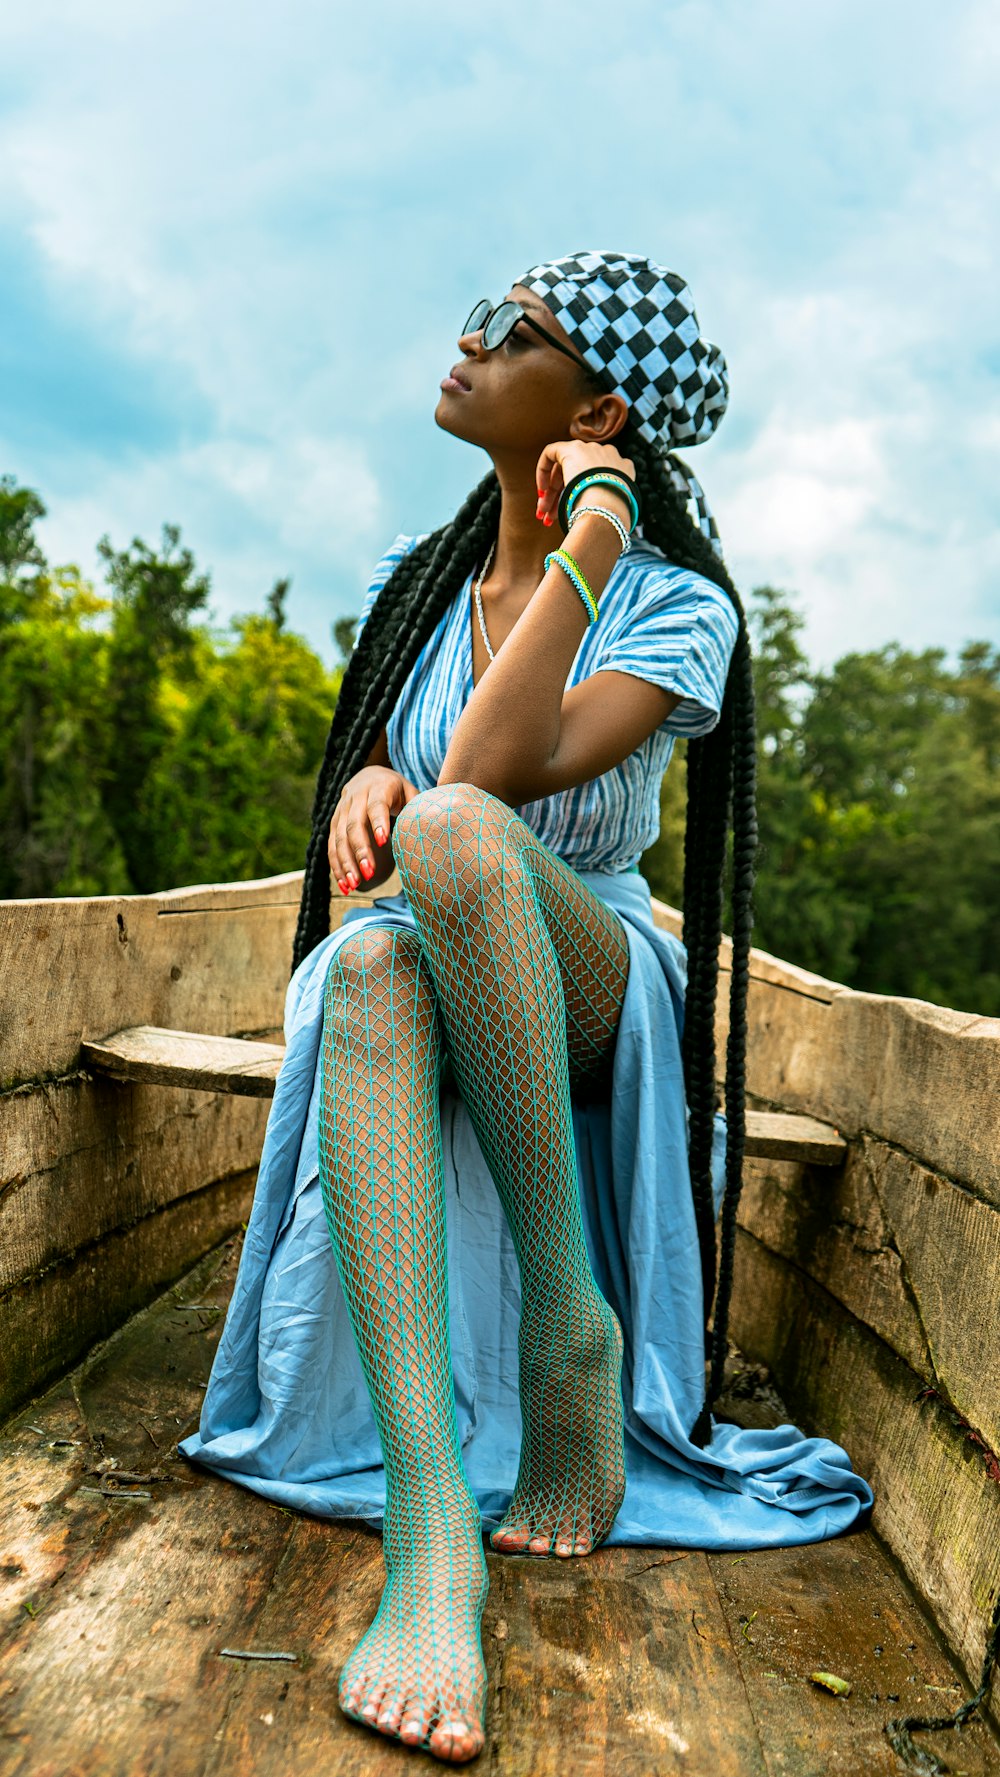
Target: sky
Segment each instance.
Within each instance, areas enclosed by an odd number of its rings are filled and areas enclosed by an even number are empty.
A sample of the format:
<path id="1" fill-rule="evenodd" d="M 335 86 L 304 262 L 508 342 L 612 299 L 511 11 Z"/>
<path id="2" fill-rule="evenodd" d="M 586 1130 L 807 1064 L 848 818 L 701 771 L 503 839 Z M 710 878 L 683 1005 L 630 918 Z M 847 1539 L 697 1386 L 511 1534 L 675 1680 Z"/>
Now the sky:
<path id="1" fill-rule="evenodd" d="M 1000 639 L 1000 105 L 1000 14 L 992 0 L 931 6 L 924 0 L 660 0 L 431 4 L 173 0 L 35 0 L 0 17 L 0 469 L 39 491 L 49 511 L 39 530 L 48 555 L 99 579 L 97 539 L 154 541 L 173 522 L 212 581 L 212 620 L 259 609 L 277 577 L 292 576 L 286 620 L 333 664 L 332 622 L 359 609 L 373 565 L 395 536 L 442 525 L 490 466 L 484 454 L 436 428 L 433 413 L 465 316 L 483 294 L 497 301 L 531 264 L 590 247 L 647 254 L 688 280 L 703 333 L 724 349 L 732 378 L 729 408 L 713 438 L 686 453 L 716 512 L 728 565 L 744 598 L 763 581 L 781 587 L 805 619 L 800 640 L 814 666 L 894 641 L 915 649 Z"/>

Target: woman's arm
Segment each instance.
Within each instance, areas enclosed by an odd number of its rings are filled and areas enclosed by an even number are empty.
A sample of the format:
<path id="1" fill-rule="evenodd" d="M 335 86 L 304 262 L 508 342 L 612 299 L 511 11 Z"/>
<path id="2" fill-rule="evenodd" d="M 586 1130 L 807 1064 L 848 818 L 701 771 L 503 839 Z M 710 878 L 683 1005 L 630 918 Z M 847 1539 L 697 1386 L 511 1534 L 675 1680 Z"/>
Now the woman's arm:
<path id="1" fill-rule="evenodd" d="M 589 623 L 587 608 L 559 564 L 553 563 L 467 702 L 450 737 L 438 783 L 472 782 L 514 806 L 527 799 L 525 790 L 545 780 L 559 748 L 563 699 L 568 675 Z M 621 551 L 619 540 L 605 519 L 584 514 L 573 525 L 571 551 L 598 601 Z"/>

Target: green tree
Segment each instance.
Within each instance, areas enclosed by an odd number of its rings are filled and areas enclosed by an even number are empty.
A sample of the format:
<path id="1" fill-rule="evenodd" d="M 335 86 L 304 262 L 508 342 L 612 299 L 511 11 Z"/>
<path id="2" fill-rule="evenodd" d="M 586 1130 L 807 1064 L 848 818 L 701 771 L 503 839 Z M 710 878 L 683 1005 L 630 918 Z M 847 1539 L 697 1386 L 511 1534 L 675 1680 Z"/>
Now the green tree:
<path id="1" fill-rule="evenodd" d="M 148 780 L 171 735 L 161 695 L 166 672 L 178 678 L 193 670 L 195 639 L 190 620 L 207 605 L 210 584 L 208 576 L 198 572 L 191 551 L 181 547 L 179 528 L 165 524 L 159 553 L 136 537 L 128 549 L 116 553 L 106 535 L 97 545 L 113 595 L 113 619 L 110 643 L 108 696 L 111 744 L 102 775 L 104 808 L 121 844 L 134 892 L 150 892 L 165 885 L 158 875 L 156 859 L 157 816 L 146 793 Z"/>
<path id="2" fill-rule="evenodd" d="M 35 583 L 48 564 L 34 533 L 35 524 L 46 515 L 46 509 L 36 491 L 18 485 L 13 475 L 0 476 L 0 627 L 17 620 L 29 609 Z"/>
<path id="3" fill-rule="evenodd" d="M 152 865 L 159 884 L 248 879 L 302 867 L 311 823 L 311 801 L 342 673 L 330 674 L 308 644 L 267 617 L 254 615 L 234 620 L 229 644 L 220 647 L 199 636 L 195 671 L 182 678 L 166 677 L 161 705 L 168 732 L 141 796 L 143 826 L 150 834 Z"/>
<path id="4" fill-rule="evenodd" d="M 106 666 L 107 640 L 92 626 L 110 607 L 72 566 L 50 569 L 33 531 L 46 509 L 37 494 L 6 476 L 0 482 L 0 736 L 0 895 L 16 898 L 109 892 L 128 887 L 124 859 L 102 806 L 96 767 L 107 745 Z"/>
<path id="5" fill-rule="evenodd" d="M 940 648 L 914 653 L 894 643 L 874 651 L 848 653 L 827 672 L 812 672 L 797 639 L 803 620 L 780 590 L 759 586 L 748 604 L 757 708 L 759 845 L 755 900 L 755 945 L 859 989 L 915 996 L 979 1013 L 1000 1013 L 1000 655 L 984 642 L 967 643 L 953 671 Z M 653 892 L 679 906 L 683 880 L 683 788 L 678 747 L 661 789 L 661 837 L 641 861 Z"/>

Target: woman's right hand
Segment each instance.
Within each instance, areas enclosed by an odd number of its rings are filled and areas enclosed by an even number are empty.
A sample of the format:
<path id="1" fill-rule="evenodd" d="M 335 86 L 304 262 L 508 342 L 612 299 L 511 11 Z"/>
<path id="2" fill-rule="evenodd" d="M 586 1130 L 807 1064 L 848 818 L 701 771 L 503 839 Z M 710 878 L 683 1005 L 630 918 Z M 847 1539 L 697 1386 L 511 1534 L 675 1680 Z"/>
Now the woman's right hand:
<path id="1" fill-rule="evenodd" d="M 347 781 L 331 821 L 328 848 L 331 872 L 344 895 L 361 886 L 362 877 L 369 886 L 377 886 L 391 875 L 394 863 L 389 840 L 392 820 L 418 792 L 415 785 L 393 770 L 380 766 L 366 766 Z"/>

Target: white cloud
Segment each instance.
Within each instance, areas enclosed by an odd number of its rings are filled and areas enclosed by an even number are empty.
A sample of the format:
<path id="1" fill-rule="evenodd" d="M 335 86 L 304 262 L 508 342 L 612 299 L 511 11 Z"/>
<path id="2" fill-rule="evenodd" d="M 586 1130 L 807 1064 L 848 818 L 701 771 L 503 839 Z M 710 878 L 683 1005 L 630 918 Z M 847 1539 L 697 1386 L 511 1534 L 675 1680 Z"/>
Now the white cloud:
<path id="1" fill-rule="evenodd" d="M 486 465 L 434 431 L 431 412 L 467 304 L 536 260 L 595 242 L 652 251 L 689 277 L 706 331 L 724 345 L 733 373 L 732 405 L 717 438 L 694 454 L 741 585 L 774 580 L 798 594 L 816 658 L 896 638 L 915 646 L 998 633 L 995 404 L 997 353 L 993 276 L 998 240 L 1000 33 L 991 3 L 943 11 L 924 0 L 802 8 L 800 4 L 635 0 L 627 31 L 609 34 L 606 6 L 563 0 L 543 16 L 526 0 L 482 16 L 444 0 L 429 14 L 380 0 L 351 15 L 310 0 L 206 8 L 188 0 L 43 0 L 0 23 L 0 60 L 21 98 L 0 121 L 0 228 L 40 265 L 53 306 L 83 317 L 102 347 L 169 370 L 184 415 L 163 438 L 99 452 L 84 433 L 38 444 L 26 414 L 0 414 L 10 464 L 47 497 L 60 554 L 84 556 L 99 533 L 153 535 L 169 517 L 213 569 L 221 608 L 245 607 L 278 572 L 292 571 L 300 622 L 329 657 L 330 585 L 355 609 L 368 568 L 395 531 L 441 523 Z"/>

